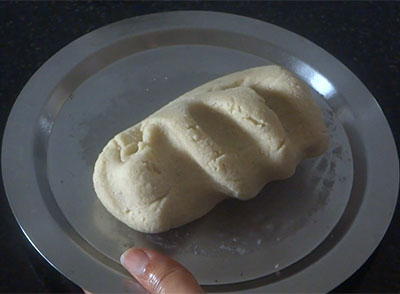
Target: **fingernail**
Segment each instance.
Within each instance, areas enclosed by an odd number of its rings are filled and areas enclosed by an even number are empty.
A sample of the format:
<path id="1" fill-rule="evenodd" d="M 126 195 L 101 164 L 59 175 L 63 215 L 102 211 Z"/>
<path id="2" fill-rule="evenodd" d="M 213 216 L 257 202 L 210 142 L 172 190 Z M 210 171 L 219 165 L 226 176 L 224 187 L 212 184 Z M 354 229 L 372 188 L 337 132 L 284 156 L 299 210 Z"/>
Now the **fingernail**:
<path id="1" fill-rule="evenodd" d="M 148 256 L 143 250 L 135 248 L 136 249 L 129 249 L 122 254 L 120 259 L 121 263 L 131 274 L 135 276 L 139 276 L 143 274 L 150 260 Z"/>

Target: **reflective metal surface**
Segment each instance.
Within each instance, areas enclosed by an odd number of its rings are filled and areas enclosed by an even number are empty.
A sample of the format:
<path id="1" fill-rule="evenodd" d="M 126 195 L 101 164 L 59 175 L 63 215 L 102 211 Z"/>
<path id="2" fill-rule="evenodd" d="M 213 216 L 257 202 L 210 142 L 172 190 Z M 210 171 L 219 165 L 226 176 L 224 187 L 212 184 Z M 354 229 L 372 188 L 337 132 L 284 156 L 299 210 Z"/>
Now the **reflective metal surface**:
<path id="1" fill-rule="evenodd" d="M 320 48 L 299 36 L 273 25 L 243 17 L 213 12 L 172 12 L 133 18 L 107 26 L 82 37 L 61 50 L 36 72 L 20 95 L 11 113 L 5 133 L 2 154 L 2 167 L 7 194 L 14 213 L 26 235 L 42 255 L 60 271 L 76 283 L 94 292 L 128 292 L 129 276 L 118 263 L 119 255 L 130 246 L 149 246 L 170 255 L 190 269 L 208 292 L 240 291 L 317 292 L 328 291 L 352 274 L 368 257 L 379 243 L 389 223 L 396 203 L 398 184 L 398 159 L 393 139 L 386 121 L 375 100 L 358 79 L 339 62 Z M 221 75 L 247 68 L 272 63 L 280 64 L 294 71 L 313 88 L 313 96 L 322 108 L 331 136 L 330 150 L 320 158 L 305 160 L 292 178 L 268 184 L 256 199 L 246 202 L 227 200 L 220 204 L 209 214 L 197 221 L 166 233 L 151 235 L 133 231 L 112 217 L 98 201 L 93 189 L 91 177 L 95 160 L 106 142 L 115 134 L 137 122 L 186 91 Z"/>

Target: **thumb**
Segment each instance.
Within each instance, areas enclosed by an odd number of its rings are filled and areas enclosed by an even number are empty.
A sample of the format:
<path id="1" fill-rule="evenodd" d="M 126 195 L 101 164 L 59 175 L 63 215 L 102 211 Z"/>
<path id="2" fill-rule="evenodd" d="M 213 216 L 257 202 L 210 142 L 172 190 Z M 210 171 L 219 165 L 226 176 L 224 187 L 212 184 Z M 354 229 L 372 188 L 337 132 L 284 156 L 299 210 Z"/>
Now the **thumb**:
<path id="1" fill-rule="evenodd" d="M 152 294 L 165 293 L 204 293 L 192 274 L 180 264 L 169 257 L 155 251 L 148 249 L 131 248 L 124 252 L 121 257 L 121 263 L 139 282 L 146 289 Z"/>

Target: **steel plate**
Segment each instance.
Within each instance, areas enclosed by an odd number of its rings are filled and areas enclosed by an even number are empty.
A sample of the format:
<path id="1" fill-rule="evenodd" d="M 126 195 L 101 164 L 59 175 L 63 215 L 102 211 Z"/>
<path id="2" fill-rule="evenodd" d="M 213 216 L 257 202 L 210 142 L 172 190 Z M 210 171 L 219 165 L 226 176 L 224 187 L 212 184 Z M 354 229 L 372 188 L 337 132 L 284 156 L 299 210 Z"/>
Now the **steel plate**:
<path id="1" fill-rule="evenodd" d="M 388 124 L 374 98 L 356 77 L 342 64 L 319 47 L 299 36 L 273 25 L 244 17 L 214 12 L 170 12 L 127 19 L 92 32 L 76 40 L 56 54 L 37 71 L 20 94 L 8 121 L 3 141 L 2 160 L 3 177 L 10 204 L 20 225 L 35 248 L 57 269 L 76 283 L 94 292 L 127 292 L 133 281 L 119 264 L 119 256 L 127 248 L 133 246 L 150 247 L 168 254 L 186 266 L 209 292 L 243 291 L 300 292 L 327 292 L 350 276 L 368 257 L 378 245 L 391 219 L 396 202 L 399 176 L 397 152 Z M 228 200 L 221 203 L 208 215 L 186 226 L 161 234 L 145 234 L 134 231 L 112 217 L 103 207 L 94 193 L 91 177 L 97 155 L 112 136 L 144 118 L 184 92 L 209 80 L 231 72 L 266 64 L 280 64 L 295 72 L 310 85 L 315 101 L 322 107 L 331 138 L 331 147 L 322 157 L 306 160 L 299 165 L 294 176 L 287 180 L 270 183 L 255 199 L 247 202 Z"/>

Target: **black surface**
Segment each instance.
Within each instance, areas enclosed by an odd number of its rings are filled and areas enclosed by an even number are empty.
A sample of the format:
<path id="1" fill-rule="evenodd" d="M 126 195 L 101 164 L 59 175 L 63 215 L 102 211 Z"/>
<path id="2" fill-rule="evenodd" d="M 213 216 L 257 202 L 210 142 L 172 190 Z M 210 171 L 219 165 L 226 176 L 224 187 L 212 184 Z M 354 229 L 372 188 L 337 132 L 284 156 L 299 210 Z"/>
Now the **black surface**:
<path id="1" fill-rule="evenodd" d="M 382 108 L 391 126 L 397 145 L 399 144 L 400 111 L 400 2 L 252 2 L 164 2 L 100 2 L 0 2 L 0 95 L 1 101 L 0 118 L 3 131 L 9 112 L 17 96 L 32 74 L 51 56 L 74 39 L 101 26 L 129 17 L 156 12 L 174 10 L 210 10 L 223 11 L 247 16 L 273 23 L 297 33 L 314 42 L 336 57 L 355 73 L 374 95 Z M 0 185 L 0 292 L 80 292 L 79 288 L 59 274 L 33 249 L 19 228 L 10 211 L 2 185 Z M 350 278 L 337 288 L 333 292 L 400 292 L 400 212 L 398 204 L 396 212 L 390 227 L 379 247 L 364 265 Z"/>

